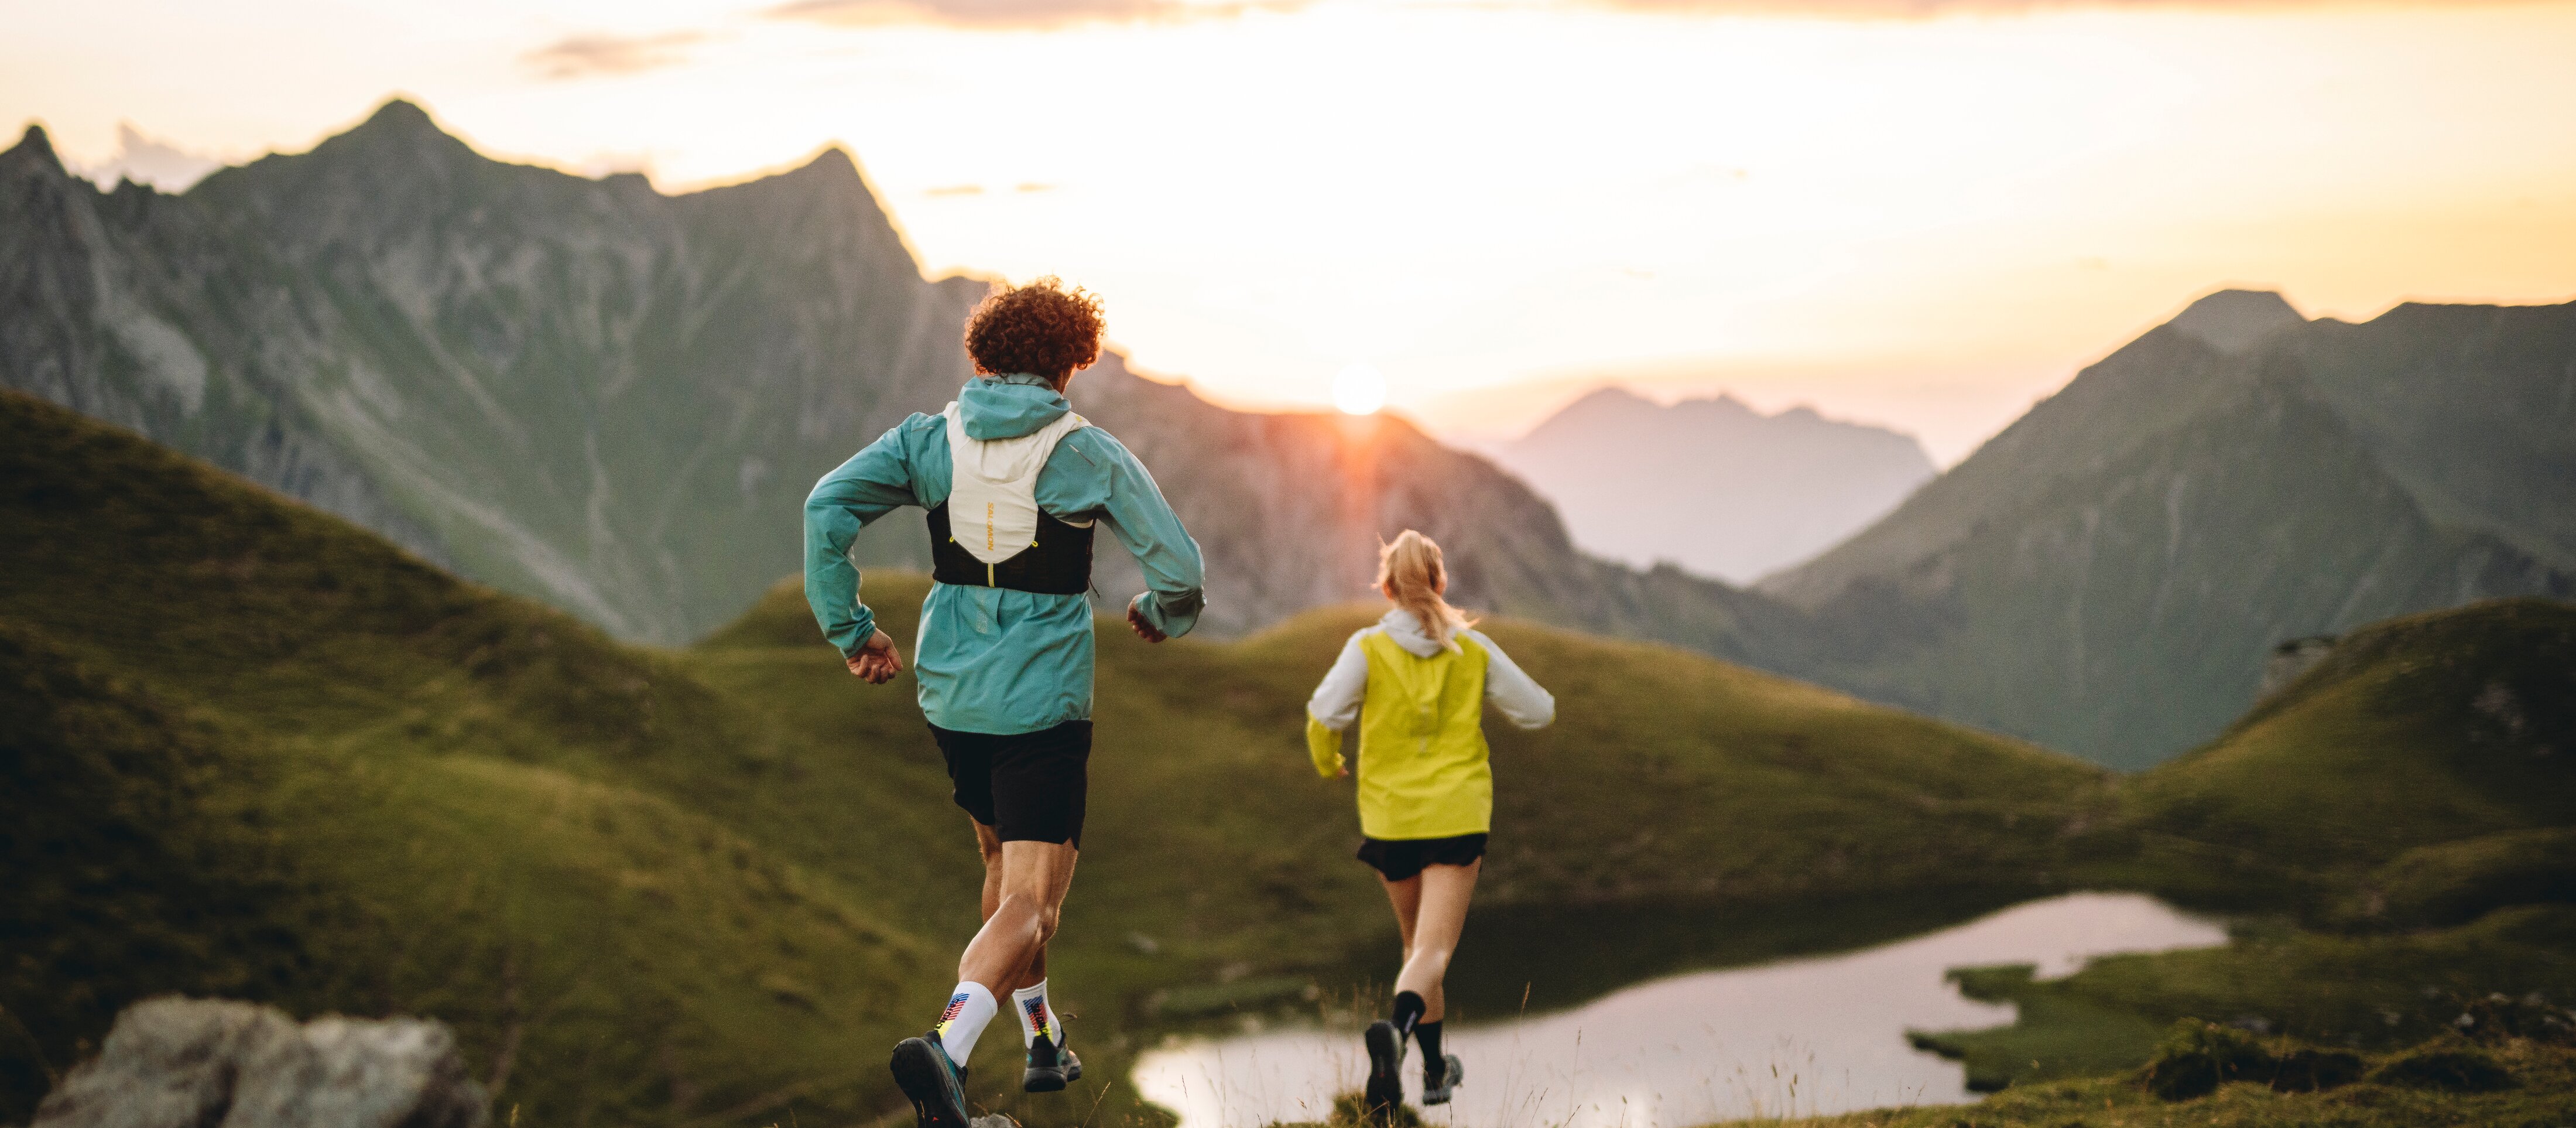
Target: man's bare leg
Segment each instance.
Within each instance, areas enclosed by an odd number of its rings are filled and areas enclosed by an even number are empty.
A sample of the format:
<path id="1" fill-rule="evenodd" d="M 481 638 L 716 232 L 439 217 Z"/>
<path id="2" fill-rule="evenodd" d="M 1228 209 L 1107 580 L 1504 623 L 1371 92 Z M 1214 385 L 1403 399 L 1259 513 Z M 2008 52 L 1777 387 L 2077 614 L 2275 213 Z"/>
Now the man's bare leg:
<path id="1" fill-rule="evenodd" d="M 973 823 L 985 871 L 981 894 L 980 919 L 989 923 L 1001 903 L 1004 883 L 1003 844 L 996 829 L 979 823 Z M 1046 976 L 1046 946 L 1041 942 L 1022 981 L 1011 985 L 1010 990 L 1016 991 L 1042 982 Z M 1060 909 L 1061 896 L 1059 892 L 1057 905 Z M 997 989 L 996 995 L 1005 993 Z"/>
<path id="2" fill-rule="evenodd" d="M 1001 997 L 1031 981 L 1026 979 L 1056 928 L 1079 851 L 1068 843 L 1010 841 L 1001 843 L 1001 884 L 986 922 L 960 958 L 959 980 L 978 984 Z"/>

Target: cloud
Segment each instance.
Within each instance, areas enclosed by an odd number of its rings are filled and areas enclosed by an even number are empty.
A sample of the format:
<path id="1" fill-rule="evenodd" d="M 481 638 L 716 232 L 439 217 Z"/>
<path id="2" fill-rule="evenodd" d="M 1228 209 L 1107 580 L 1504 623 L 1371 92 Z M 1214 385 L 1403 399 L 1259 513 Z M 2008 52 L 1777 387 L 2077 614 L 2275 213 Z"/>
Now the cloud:
<path id="1" fill-rule="evenodd" d="M 869 25 L 903 22 L 926 22 L 977 28 L 1048 28 L 1080 23 L 1129 23 L 1211 16 L 1233 16 L 1255 6 L 1295 6 L 1298 0 L 1267 4 L 1196 0 L 793 0 L 765 11 L 772 18 L 801 20 L 836 25 Z"/>
<path id="2" fill-rule="evenodd" d="M 218 159 L 183 150 L 169 143 L 146 136 L 128 121 L 118 125 L 118 150 L 100 163 L 77 167 L 76 172 L 106 188 L 111 188 L 121 179 L 149 185 L 168 192 L 181 192 L 224 164 Z"/>
<path id="3" fill-rule="evenodd" d="M 686 62 L 686 48 L 707 39 L 701 32 L 683 31 L 643 36 L 620 36 L 602 33 L 572 35 L 522 54 L 519 61 L 548 79 L 561 79 L 632 74 Z"/>

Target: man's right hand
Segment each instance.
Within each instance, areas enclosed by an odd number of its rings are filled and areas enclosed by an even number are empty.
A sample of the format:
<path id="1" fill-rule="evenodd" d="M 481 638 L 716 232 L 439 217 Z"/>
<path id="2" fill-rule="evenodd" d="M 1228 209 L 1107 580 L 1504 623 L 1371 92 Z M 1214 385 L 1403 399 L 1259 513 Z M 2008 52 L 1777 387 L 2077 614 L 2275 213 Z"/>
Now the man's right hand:
<path id="1" fill-rule="evenodd" d="M 851 673 L 873 684 L 884 684 L 903 671 L 904 667 L 898 650 L 890 637 L 881 630 L 876 630 L 856 655 L 845 656 L 845 665 Z"/>
<path id="2" fill-rule="evenodd" d="M 1159 643 L 1166 640 L 1168 636 L 1145 617 L 1141 603 L 1130 605 L 1127 617 L 1131 629 L 1140 637 L 1150 643 Z"/>

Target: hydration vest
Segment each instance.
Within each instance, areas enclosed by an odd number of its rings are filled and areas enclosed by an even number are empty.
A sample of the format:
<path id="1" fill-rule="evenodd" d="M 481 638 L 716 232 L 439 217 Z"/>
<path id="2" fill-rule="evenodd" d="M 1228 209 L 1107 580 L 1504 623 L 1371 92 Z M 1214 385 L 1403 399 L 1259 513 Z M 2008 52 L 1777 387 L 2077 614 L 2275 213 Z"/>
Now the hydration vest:
<path id="1" fill-rule="evenodd" d="M 966 436 L 959 405 L 952 401 L 943 412 L 952 460 L 952 486 L 946 501 L 926 513 L 937 583 L 1002 588 L 1045 594 L 1080 595 L 1089 589 L 1094 522 L 1065 522 L 1041 511 L 1034 500 L 1035 481 L 1062 438 L 1089 424 L 1071 411 L 1047 426 L 1023 436 L 981 441 Z"/>

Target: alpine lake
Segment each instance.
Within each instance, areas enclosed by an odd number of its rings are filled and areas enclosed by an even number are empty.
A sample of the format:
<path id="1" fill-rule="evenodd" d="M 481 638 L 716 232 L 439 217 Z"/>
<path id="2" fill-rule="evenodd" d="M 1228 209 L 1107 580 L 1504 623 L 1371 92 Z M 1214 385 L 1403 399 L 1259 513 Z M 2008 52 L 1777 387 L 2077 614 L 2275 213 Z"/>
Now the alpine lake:
<path id="1" fill-rule="evenodd" d="M 1945 973 L 1959 967 L 2031 964 L 2041 980 L 2071 974 L 2094 957 L 2222 945 L 2224 926 L 2139 894 L 2073 893 L 2003 907 L 1969 920 L 1824 954 L 1601 982 L 1646 967 L 1606 967 L 1580 951 L 1617 950 L 1621 934 L 1653 932 L 1656 913 L 1532 921 L 1472 919 L 1453 970 L 1444 1050 L 1463 1059 L 1463 1079 L 1450 1103 L 1423 1110 L 1428 1122 L 1494 1128 L 1674 1128 L 1740 1118 L 1815 1115 L 1894 1105 L 1956 1104 L 1975 1100 L 1960 1063 L 1912 1047 L 1907 1033 L 1985 1028 L 2012 1023 L 2014 1007 L 1965 999 Z M 1141 1056 L 1132 1078 L 1142 1096 L 1180 1114 L 1180 1128 L 1244 1128 L 1326 1120 L 1335 1094 L 1359 1088 L 1368 1068 L 1357 1029 L 1371 1015 L 1325 998 L 1308 1021 L 1242 1018 L 1235 1033 L 1177 1036 Z M 1420 1060 L 1410 1049 L 1402 1071 L 1409 1101 L 1419 1097 Z"/>

